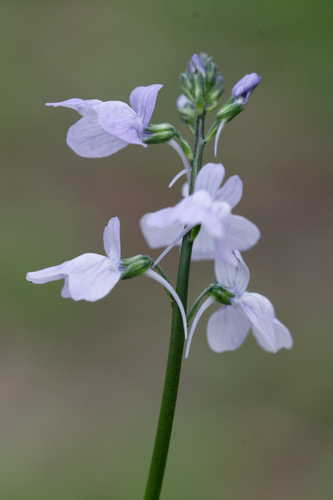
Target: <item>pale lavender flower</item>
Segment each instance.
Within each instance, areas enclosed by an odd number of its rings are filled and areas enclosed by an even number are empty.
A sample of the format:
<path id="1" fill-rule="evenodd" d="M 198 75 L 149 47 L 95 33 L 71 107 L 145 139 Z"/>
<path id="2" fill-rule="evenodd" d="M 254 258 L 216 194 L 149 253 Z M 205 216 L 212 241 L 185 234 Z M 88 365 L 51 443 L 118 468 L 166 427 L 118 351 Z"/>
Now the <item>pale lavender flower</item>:
<path id="1" fill-rule="evenodd" d="M 85 100 L 76 98 L 54 103 L 47 103 L 46 106 L 71 108 L 78 112 L 82 117 L 73 125 L 69 129 L 67 133 L 67 144 L 77 155 L 88 158 L 100 158 L 109 156 L 130 144 L 146 146 L 143 141 L 145 128 L 149 125 L 155 106 L 158 92 L 163 87 L 159 83 L 154 85 L 137 87 L 130 94 L 130 105 L 120 101 L 108 101 L 104 102 L 96 99 Z"/>
<path id="2" fill-rule="evenodd" d="M 120 223 L 118 218 L 114 217 L 109 222 L 105 228 L 103 237 L 106 256 L 93 253 L 86 253 L 61 264 L 33 272 L 27 273 L 27 280 L 37 284 L 42 284 L 60 279 L 64 279 L 64 285 L 61 292 L 62 297 L 66 298 L 70 298 L 76 301 L 81 300 L 85 300 L 93 302 L 102 298 L 108 294 L 121 278 L 120 235 Z"/>
<path id="3" fill-rule="evenodd" d="M 232 97 L 236 99 L 241 98 L 242 100 L 242 104 L 246 104 L 250 96 L 263 78 L 256 73 L 252 73 L 246 75 L 237 82 L 232 89 Z"/>
<path id="4" fill-rule="evenodd" d="M 85 300 L 90 302 L 94 302 L 105 297 L 110 292 L 123 276 L 127 269 L 121 258 L 120 227 L 120 220 L 116 217 L 112 217 L 105 227 L 103 237 L 104 247 L 106 255 L 102 255 L 93 253 L 86 253 L 61 264 L 33 272 L 27 273 L 26 279 L 35 284 L 44 284 L 49 282 L 64 279 L 64 284 L 61 293 L 62 298 L 70 298 L 76 301 Z M 162 285 L 171 295 L 179 307 L 183 322 L 185 338 L 187 334 L 187 323 L 186 314 L 182 302 L 171 284 L 159 274 L 151 269 L 145 268 L 143 275 L 153 279 Z"/>
<path id="5" fill-rule="evenodd" d="M 232 214 L 231 211 L 241 199 L 243 184 L 239 176 L 231 176 L 220 189 L 220 186 L 224 177 L 225 170 L 222 164 L 207 163 L 200 171 L 197 177 L 193 194 L 188 197 L 188 184 L 184 185 L 183 191 L 184 199 L 174 206 L 163 209 L 153 213 L 146 214 L 141 220 L 141 229 L 150 247 L 155 248 L 166 246 L 170 249 L 179 242 L 183 234 L 195 226 L 200 224 L 201 228 L 193 246 L 192 259 L 197 260 L 214 259 L 217 253 L 227 259 L 234 259 L 232 252 L 234 249 L 247 250 L 257 242 L 260 236 L 259 229 L 254 224 L 244 217 Z"/>
<path id="6" fill-rule="evenodd" d="M 293 344 L 292 336 L 287 328 L 276 318 L 273 306 L 267 298 L 260 294 L 246 291 L 249 282 L 250 274 L 247 266 L 237 250 L 235 256 L 238 265 L 230 265 L 223 260 L 217 259 L 215 263 L 215 272 L 219 284 L 235 296 L 230 299 L 231 305 L 223 305 L 210 317 L 207 327 L 207 335 L 209 345 L 213 351 L 218 352 L 232 351 L 238 348 L 244 341 L 251 328 L 257 342 L 264 350 L 274 353 L 283 348 L 290 349 Z M 216 301 L 210 296 L 202 305 L 198 311 L 193 321 L 186 348 L 186 357 L 188 356 L 192 340 L 198 323 L 205 310 Z"/>

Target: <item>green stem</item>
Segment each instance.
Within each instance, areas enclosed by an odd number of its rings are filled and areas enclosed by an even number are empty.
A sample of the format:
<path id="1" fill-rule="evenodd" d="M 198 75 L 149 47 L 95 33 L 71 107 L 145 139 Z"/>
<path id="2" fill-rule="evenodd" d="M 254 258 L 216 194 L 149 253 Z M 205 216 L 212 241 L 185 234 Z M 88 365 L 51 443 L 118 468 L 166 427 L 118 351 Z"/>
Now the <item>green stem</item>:
<path id="1" fill-rule="evenodd" d="M 173 304 L 172 311 L 171 333 L 167 365 L 159 417 L 154 447 L 146 489 L 145 493 L 144 500 L 159 500 L 167 459 L 172 430 L 179 385 L 183 355 L 184 341 L 185 341 L 182 320 L 177 306 Z M 183 237 L 178 269 L 176 290 L 186 311 L 191 258 L 193 243 L 190 232 Z M 190 195 L 193 191 L 196 176 L 201 167 L 203 150 L 205 144 L 204 137 L 204 115 L 197 118 L 196 129 L 196 137 L 190 184 Z"/>
<path id="2" fill-rule="evenodd" d="M 189 190 L 189 194 L 192 194 L 194 190 L 194 186 L 197 175 L 202 165 L 202 159 L 204 147 L 206 143 L 204 136 L 204 114 L 203 116 L 198 117 L 196 125 L 196 140 L 194 157 L 192 165 L 192 169 Z"/>

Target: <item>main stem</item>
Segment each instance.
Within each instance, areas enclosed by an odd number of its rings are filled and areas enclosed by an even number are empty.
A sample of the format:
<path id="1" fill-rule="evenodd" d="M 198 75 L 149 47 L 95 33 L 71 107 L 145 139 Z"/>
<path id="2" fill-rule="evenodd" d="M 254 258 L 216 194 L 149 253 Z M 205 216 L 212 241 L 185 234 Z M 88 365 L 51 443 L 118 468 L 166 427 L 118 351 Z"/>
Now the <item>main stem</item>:
<path id="1" fill-rule="evenodd" d="M 144 500 L 159 500 L 167 459 L 172 430 L 179 385 L 183 355 L 184 343 L 185 339 L 181 316 L 177 306 L 173 303 L 172 312 L 171 333 L 168 357 L 162 398 L 158 423 L 154 447 L 146 489 L 145 493 Z M 186 311 L 191 258 L 193 242 L 190 231 L 183 237 L 178 269 L 176 290 Z M 190 195 L 193 192 L 196 175 L 201 167 L 203 150 L 205 145 L 204 138 L 204 115 L 197 118 L 196 129 L 196 135 L 194 157 L 192 167 L 189 191 Z"/>

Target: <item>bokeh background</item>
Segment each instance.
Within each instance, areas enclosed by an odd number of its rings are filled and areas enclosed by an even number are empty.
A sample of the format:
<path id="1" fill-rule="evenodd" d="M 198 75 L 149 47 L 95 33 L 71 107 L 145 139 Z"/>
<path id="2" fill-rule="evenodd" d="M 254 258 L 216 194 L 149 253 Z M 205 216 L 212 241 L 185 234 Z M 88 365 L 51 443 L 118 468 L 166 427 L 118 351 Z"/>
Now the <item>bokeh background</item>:
<path id="1" fill-rule="evenodd" d="M 252 269 L 251 289 L 271 297 L 280 319 L 290 327 L 296 343 L 292 351 L 269 355 L 258 348 L 251 336 L 237 352 L 218 355 L 209 351 L 205 336 L 206 317 L 197 333 L 190 358 L 184 365 L 180 395 L 162 499 L 219 500 L 315 500 L 332 498 L 333 436 L 333 352 L 331 279 L 332 239 L 332 28 L 332 3 L 327 0 L 290 2 L 191 0 L 161 2 L 112 0 L 54 2 L 1 0 L 1 121 L 0 152 L 2 173 L 0 187 L 1 210 L 0 365 L 0 496 L 7 500 L 42 500 L 142 499 L 159 407 L 169 334 L 169 308 L 162 289 L 144 278 L 121 283 L 107 299 L 94 304 L 69 302 L 59 297 L 60 283 L 38 286 L 25 282 L 25 272 L 62 262 L 85 251 L 102 251 L 101 233 L 107 220 L 115 214 L 121 218 L 124 255 L 149 252 L 138 227 L 139 216 L 177 201 L 181 184 L 169 191 L 166 184 L 181 167 L 178 158 L 169 146 L 130 147 L 104 160 L 86 160 L 75 156 L 65 143 L 66 129 L 78 118 L 73 111 L 47 109 L 43 103 L 74 97 L 126 100 L 131 89 L 141 84 L 165 83 L 153 120 L 179 123 L 174 104 L 179 91 L 178 75 L 193 52 L 203 50 L 214 56 L 225 76 L 227 96 L 234 82 L 246 73 L 256 71 L 263 75 L 263 82 L 252 97 L 246 110 L 224 130 L 220 158 L 229 174 L 239 173 L 245 182 L 245 195 L 237 211 L 255 221 L 262 230 L 262 241 L 245 256 Z M 199 262 L 192 267 L 192 297 L 212 278 L 212 264 Z M 166 267 L 174 277 L 178 254 L 173 252 Z M 212 150 L 208 148 L 206 160 L 213 160 Z"/>

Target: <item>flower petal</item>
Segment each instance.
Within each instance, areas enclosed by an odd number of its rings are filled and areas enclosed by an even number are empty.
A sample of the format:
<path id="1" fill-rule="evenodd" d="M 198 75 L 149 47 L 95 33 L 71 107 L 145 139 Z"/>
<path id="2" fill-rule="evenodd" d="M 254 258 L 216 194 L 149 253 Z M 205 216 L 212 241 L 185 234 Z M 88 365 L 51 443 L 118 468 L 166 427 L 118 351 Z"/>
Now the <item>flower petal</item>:
<path id="1" fill-rule="evenodd" d="M 66 279 L 61 294 L 65 298 L 71 298 L 75 300 L 82 300 L 95 301 L 105 296 L 114 286 L 119 280 L 121 276 L 119 269 L 113 266 L 109 258 L 98 254 L 91 253 L 87 253 L 65 262 L 57 266 L 50 267 L 36 272 L 31 272 L 27 274 L 27 280 L 37 284 L 41 284 L 60 279 Z"/>
<path id="2" fill-rule="evenodd" d="M 64 263 L 59 265 L 46 268 L 38 271 L 32 272 L 28 272 L 26 276 L 27 280 L 35 284 L 43 284 L 61 279 L 65 277 L 64 267 L 66 263 Z"/>
<path id="3" fill-rule="evenodd" d="M 223 164 L 212 163 L 208 163 L 202 167 L 197 176 L 195 184 L 195 191 L 204 190 L 208 192 L 211 196 L 214 199 L 223 180 L 225 174 L 225 170 Z"/>
<path id="4" fill-rule="evenodd" d="M 159 84 L 154 84 L 149 86 L 141 86 L 137 87 L 131 92 L 129 100 L 131 106 L 140 117 L 142 121 L 145 129 L 149 123 L 151 119 L 156 103 L 157 95 L 163 85 Z"/>
<path id="5" fill-rule="evenodd" d="M 182 223 L 173 220 L 172 213 L 173 208 L 166 208 L 155 212 L 144 215 L 141 219 L 140 224 L 142 232 L 148 244 L 152 248 L 157 248 L 170 245 L 182 234 L 184 227 Z"/>
<path id="6" fill-rule="evenodd" d="M 216 256 L 215 263 L 215 273 L 218 281 L 222 286 L 226 288 L 237 296 L 241 296 L 247 289 L 250 277 L 250 272 L 248 267 L 238 251 L 234 251 L 234 255 L 236 259 L 236 266 L 233 262 L 231 263 L 227 260 Z"/>
<path id="7" fill-rule="evenodd" d="M 217 200 L 225 202 L 229 204 L 233 209 L 237 205 L 242 197 L 243 189 L 243 183 L 238 175 L 234 175 L 229 178 L 224 184 L 222 188 L 218 190 L 216 197 Z"/>
<path id="8" fill-rule="evenodd" d="M 61 296 L 64 298 L 71 298 L 70 295 L 68 284 L 68 278 L 65 278 L 63 287 L 61 291 Z"/>
<path id="9" fill-rule="evenodd" d="M 276 318 L 273 321 L 274 330 L 276 338 L 277 347 L 277 351 L 278 350 L 282 348 L 291 349 L 293 345 L 293 340 L 291 335 L 287 327 Z"/>
<path id="10" fill-rule="evenodd" d="M 106 254 L 112 262 L 116 265 L 120 262 L 121 254 L 120 228 L 120 222 L 118 217 L 112 217 L 109 221 L 104 230 L 103 237 L 104 247 Z"/>
<path id="11" fill-rule="evenodd" d="M 120 101 L 109 101 L 102 103 L 96 107 L 97 116 L 99 125 L 109 134 L 129 143 L 143 145 L 142 139 L 144 127 L 141 119 L 133 109 L 125 103 Z"/>
<path id="12" fill-rule="evenodd" d="M 67 290 L 69 295 L 74 301 L 85 300 L 93 302 L 102 298 L 107 295 L 120 279 L 121 275 L 121 271 L 113 266 L 109 258 L 96 254 L 84 254 L 66 263 L 66 273 L 68 277 L 68 290 L 65 289 L 65 294 Z"/>
<path id="13" fill-rule="evenodd" d="M 265 349 L 271 352 L 276 352 L 278 349 L 273 323 L 275 317 L 273 305 L 271 303 L 266 297 L 256 293 L 246 293 L 237 301 L 239 305 L 248 318 L 251 323 L 254 335 L 259 344 Z"/>
<path id="14" fill-rule="evenodd" d="M 250 328 L 250 323 L 246 316 L 242 312 L 239 308 L 231 306 L 226 306 L 221 308 L 210 317 L 207 327 L 207 337 L 209 346 L 213 351 L 218 352 L 232 351 L 238 348 L 244 341 Z"/>
<path id="15" fill-rule="evenodd" d="M 169 253 L 175 246 L 180 245 L 181 245 L 182 240 L 186 233 L 188 233 L 191 229 L 192 228 L 185 227 L 183 230 L 171 244 L 166 247 L 154 262 L 154 266 L 158 265 Z"/>
<path id="16" fill-rule="evenodd" d="M 188 339 L 186 344 L 185 351 L 185 358 L 188 358 L 191 346 L 192 340 L 198 324 L 201 318 L 204 313 L 215 301 L 212 297 L 208 297 L 201 305 L 198 310 L 192 322 L 190 331 Z"/>
<path id="17" fill-rule="evenodd" d="M 189 229 L 198 224 L 202 224 L 212 236 L 217 238 L 222 236 L 223 232 L 223 224 L 225 216 L 230 209 L 228 205 L 222 202 L 213 202 L 208 192 L 202 190 L 196 192 L 180 201 L 177 205 L 163 209 L 153 213 L 147 214 L 141 219 L 141 229 L 150 246 L 155 247 L 168 245 L 173 243 L 183 231 L 185 225 Z"/>
<path id="18" fill-rule="evenodd" d="M 187 182 L 183 184 L 182 189 L 182 196 L 185 197 L 189 196 L 189 183 Z"/>
<path id="19" fill-rule="evenodd" d="M 257 226 L 253 223 L 247 219 L 241 216 L 235 215 L 231 215 L 226 219 L 225 226 L 225 231 L 227 244 L 232 250 L 236 249 L 241 251 L 246 250 L 250 248 L 256 244 L 260 237 L 260 232 Z"/>
<path id="20" fill-rule="evenodd" d="M 46 103 L 46 106 L 51 107 L 64 107 L 75 110 L 83 116 L 95 113 L 95 106 L 103 102 L 97 99 L 85 99 L 87 100 L 76 98 L 72 98 L 67 100 L 59 102 Z"/>
<path id="21" fill-rule="evenodd" d="M 191 227 L 193 227 L 198 224 L 202 224 L 207 230 L 210 235 L 217 238 L 221 237 L 223 233 L 223 223 L 225 218 L 224 215 L 228 206 L 220 202 L 214 203 L 208 192 L 204 190 L 200 190 L 185 198 L 174 207 L 172 215 L 173 219 Z"/>
<path id="22" fill-rule="evenodd" d="M 99 124 L 96 115 L 86 116 L 82 118 L 69 128 L 67 135 L 67 144 L 75 153 L 82 157 L 89 158 L 98 158 L 107 157 L 125 147 L 128 143 L 107 133 Z"/>
<path id="23" fill-rule="evenodd" d="M 200 231 L 195 240 L 193 245 L 192 256 L 192 260 L 207 260 L 214 259 L 215 255 L 215 240 L 210 236 L 205 228 L 201 227 Z"/>

